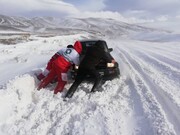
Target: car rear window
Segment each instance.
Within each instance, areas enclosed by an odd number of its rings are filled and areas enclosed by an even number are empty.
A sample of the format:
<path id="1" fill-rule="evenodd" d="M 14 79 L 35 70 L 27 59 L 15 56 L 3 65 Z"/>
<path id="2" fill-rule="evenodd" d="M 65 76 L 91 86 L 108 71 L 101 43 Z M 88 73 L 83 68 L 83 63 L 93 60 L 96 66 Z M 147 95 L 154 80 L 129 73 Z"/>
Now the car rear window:
<path id="1" fill-rule="evenodd" d="M 86 47 L 90 47 L 94 45 L 97 41 L 84 41 L 80 43 L 83 45 L 81 46 Z M 108 48 L 106 42 L 104 42 L 103 47 L 105 52 L 108 52 Z"/>

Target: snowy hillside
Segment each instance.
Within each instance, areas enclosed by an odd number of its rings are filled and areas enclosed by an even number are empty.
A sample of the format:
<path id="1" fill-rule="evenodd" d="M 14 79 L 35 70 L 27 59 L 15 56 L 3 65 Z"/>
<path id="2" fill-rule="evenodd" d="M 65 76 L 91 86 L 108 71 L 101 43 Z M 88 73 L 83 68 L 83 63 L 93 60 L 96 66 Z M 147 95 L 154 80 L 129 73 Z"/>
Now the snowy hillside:
<path id="1" fill-rule="evenodd" d="M 179 36 L 171 31 L 154 29 L 124 23 L 113 20 L 92 18 L 82 19 L 69 18 L 59 22 L 66 30 L 67 27 L 76 33 L 66 35 L 67 33 L 52 37 L 40 37 L 36 35 L 30 35 L 31 41 L 10 45 L 0 44 L 0 62 L 1 66 L 0 71 L 1 75 L 0 80 L 0 134 L 5 135 L 179 135 L 180 131 L 180 119 L 179 115 L 180 109 L 180 52 Z M 108 81 L 101 87 L 105 90 L 101 92 L 89 93 L 88 92 L 92 85 L 85 82 L 81 84 L 72 98 L 67 101 L 63 101 L 63 96 L 72 84 L 72 80 L 66 85 L 64 91 L 54 96 L 52 91 L 55 85 L 51 85 L 41 91 L 37 91 L 38 81 L 33 74 L 44 68 L 47 62 L 54 53 L 60 48 L 69 44 L 73 44 L 76 40 L 83 39 L 89 39 L 93 37 L 101 38 L 107 41 L 109 47 L 114 49 L 112 54 L 120 66 L 121 76 L 111 81 Z M 74 27 L 78 30 L 80 31 L 75 31 Z"/>
<path id="2" fill-rule="evenodd" d="M 17 17 L 12 17 L 1 15 L 0 16 L 0 34 L 2 30 L 3 31 L 20 31 L 32 33 L 53 33 L 59 35 L 68 34 L 89 33 L 96 35 L 106 36 L 106 35 L 110 36 L 111 35 L 116 35 L 117 37 L 122 35 L 126 35 L 131 33 L 135 33 L 138 31 L 145 31 L 143 32 L 152 31 L 157 31 L 154 29 L 140 26 L 119 21 L 113 19 L 99 18 L 63 18 L 59 19 L 50 17 L 37 17 L 33 18 Z"/>

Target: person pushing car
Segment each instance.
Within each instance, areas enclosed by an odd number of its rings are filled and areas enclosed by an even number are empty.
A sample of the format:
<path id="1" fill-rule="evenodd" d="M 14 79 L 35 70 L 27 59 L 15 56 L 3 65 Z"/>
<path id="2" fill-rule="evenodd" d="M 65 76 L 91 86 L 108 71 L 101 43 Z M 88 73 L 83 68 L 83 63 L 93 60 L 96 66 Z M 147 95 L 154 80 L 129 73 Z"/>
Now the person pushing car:
<path id="1" fill-rule="evenodd" d="M 54 90 L 54 94 L 58 94 L 57 93 L 62 91 L 64 87 L 67 82 L 67 72 L 69 69 L 73 64 L 78 65 L 79 65 L 79 56 L 82 50 L 82 47 L 80 42 L 78 41 L 74 44 L 74 48 L 72 45 L 68 46 L 67 47 L 60 50 L 54 55 L 48 63 L 46 70 L 48 67 L 49 72 L 46 77 L 45 75 L 44 77 L 40 83 L 37 89 L 39 90 L 45 87 L 57 76 L 58 78 L 58 83 Z"/>
<path id="2" fill-rule="evenodd" d="M 96 70 L 96 66 L 102 59 L 106 61 L 107 63 L 110 62 L 114 62 L 111 59 L 110 55 L 106 52 L 104 50 L 103 46 L 104 42 L 99 40 L 93 46 L 86 49 L 86 53 L 84 57 L 79 66 L 77 73 L 77 75 L 74 82 L 66 94 L 65 97 L 71 98 L 76 90 L 77 88 L 80 84 L 85 78 L 88 74 L 93 76 L 95 80 L 94 83 L 93 88 L 92 86 L 91 92 L 95 92 L 99 87 L 101 83 L 102 78 L 98 71 Z"/>
<path id="3" fill-rule="evenodd" d="M 61 50 L 60 50 L 54 54 L 48 62 L 46 68 L 44 69 L 45 70 L 40 73 L 41 74 L 36 74 L 36 76 L 39 81 L 43 80 L 48 74 L 52 68 L 53 62 L 54 61 L 61 55 L 62 55 L 63 51 Z M 68 45 L 67 48 L 73 48 L 73 46 L 72 45 Z"/>

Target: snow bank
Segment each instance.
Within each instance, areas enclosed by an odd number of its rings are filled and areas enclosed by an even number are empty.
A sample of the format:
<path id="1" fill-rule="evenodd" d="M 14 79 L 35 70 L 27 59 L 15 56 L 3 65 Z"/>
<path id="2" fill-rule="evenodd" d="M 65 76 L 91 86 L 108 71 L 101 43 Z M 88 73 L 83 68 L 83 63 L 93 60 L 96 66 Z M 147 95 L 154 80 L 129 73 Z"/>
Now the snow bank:
<path id="1" fill-rule="evenodd" d="M 1 95 L 0 104 L 0 110 L 4 110 L 0 112 L 0 116 L 1 126 L 2 124 L 3 123 L 7 123 L 7 125 L 13 121 L 17 118 L 20 118 L 22 113 L 23 114 L 26 110 L 27 106 L 32 102 L 32 92 L 35 88 L 35 82 L 33 77 L 27 74 L 22 76 L 17 77 L 13 80 L 12 80 L 5 86 L 0 91 L 0 97 Z M 1 127 L 1 130 L 4 130 L 4 127 Z M 12 117 L 14 115 L 17 117 Z"/>
<path id="2" fill-rule="evenodd" d="M 72 98 L 67 101 L 63 101 L 62 95 L 67 91 L 71 84 L 66 85 L 65 92 L 53 96 L 52 90 L 54 86 L 50 86 L 40 91 L 36 90 L 37 81 L 31 74 L 26 74 L 21 76 L 17 77 L 9 82 L 5 87 L 1 89 L 0 94 L 1 98 L 0 105 L 1 103 L 0 109 L 3 110 L 0 115 L 0 133 L 5 134 L 61 134 L 84 135 L 93 134 L 97 135 L 112 134 L 118 134 L 125 131 L 127 125 L 126 121 L 122 122 L 125 116 L 130 118 L 131 112 L 127 100 L 129 92 L 128 93 L 128 88 L 124 83 L 124 78 L 106 82 L 103 86 L 104 92 L 87 93 L 92 85 L 86 84 L 88 83 L 83 83 Z M 119 86 L 124 87 L 123 92 Z M 127 134 L 133 132 L 129 130 Z"/>

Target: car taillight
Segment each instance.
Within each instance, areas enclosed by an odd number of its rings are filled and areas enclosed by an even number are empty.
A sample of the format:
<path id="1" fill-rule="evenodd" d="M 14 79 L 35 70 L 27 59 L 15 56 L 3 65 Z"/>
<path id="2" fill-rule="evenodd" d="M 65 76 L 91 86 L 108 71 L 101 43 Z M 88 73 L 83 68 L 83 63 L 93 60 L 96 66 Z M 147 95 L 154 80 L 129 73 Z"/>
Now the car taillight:
<path id="1" fill-rule="evenodd" d="M 76 65 L 75 64 L 75 69 L 78 69 L 80 67 Z"/>
<path id="2" fill-rule="evenodd" d="M 116 65 L 113 63 L 107 63 L 107 67 L 114 67 Z"/>

